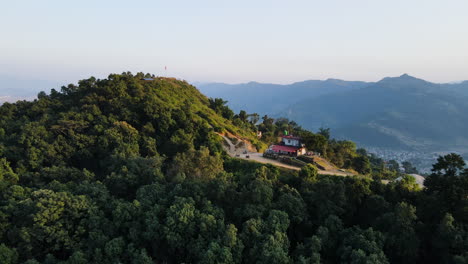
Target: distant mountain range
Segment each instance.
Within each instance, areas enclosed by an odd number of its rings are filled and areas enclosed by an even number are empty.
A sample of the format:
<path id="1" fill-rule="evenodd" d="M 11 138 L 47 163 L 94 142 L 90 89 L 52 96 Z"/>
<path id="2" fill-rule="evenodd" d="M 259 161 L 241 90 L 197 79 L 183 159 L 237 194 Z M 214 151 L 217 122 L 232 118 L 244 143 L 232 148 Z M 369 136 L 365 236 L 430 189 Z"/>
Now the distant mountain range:
<path id="1" fill-rule="evenodd" d="M 305 98 L 315 98 L 324 95 L 343 92 L 366 87 L 370 83 L 362 82 L 356 82 L 333 79 L 328 79 L 324 81 L 318 80 L 310 80 L 286 85 L 251 82 L 242 84 L 209 83 L 197 85 L 201 92 L 210 97 L 221 98 L 229 101 L 228 105 L 236 112 L 243 110 L 253 113 L 265 114 L 272 115 L 280 113 L 290 106 Z"/>
<path id="2" fill-rule="evenodd" d="M 432 151 L 452 149 L 463 151 L 468 150 L 468 81 L 448 84 L 439 84 L 428 82 L 405 74 L 394 78 L 387 77 L 376 83 L 348 81 L 330 79 L 323 81 L 308 81 L 286 85 L 251 83 L 232 85 L 215 83 L 199 85 L 199 89 L 208 96 L 224 98 L 234 110 L 243 109 L 250 113 L 255 112 L 280 117 L 288 117 L 308 129 L 316 130 L 320 127 L 331 127 L 333 136 L 353 140 L 364 146 L 391 149 Z"/>

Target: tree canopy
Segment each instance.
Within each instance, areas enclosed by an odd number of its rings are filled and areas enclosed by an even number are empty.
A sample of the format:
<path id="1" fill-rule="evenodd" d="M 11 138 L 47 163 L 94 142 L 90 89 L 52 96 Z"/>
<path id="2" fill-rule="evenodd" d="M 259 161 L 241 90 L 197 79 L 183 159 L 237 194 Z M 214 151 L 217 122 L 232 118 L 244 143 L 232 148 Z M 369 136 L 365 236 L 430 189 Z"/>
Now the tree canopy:
<path id="1" fill-rule="evenodd" d="M 468 173 L 461 158 L 455 154 L 441 157 L 434 166 L 434 173 L 426 178 L 426 188 L 419 190 L 408 178 L 383 185 L 379 177 L 346 177 L 319 175 L 316 166 L 308 165 L 298 172 L 232 158 L 224 153 L 218 133 L 225 131 L 244 137 L 259 145 L 266 144 L 256 138 L 256 126 L 269 137 L 278 129 L 297 131 L 308 137 L 308 143 L 347 166 L 369 173 L 390 174 L 391 169 L 375 157 L 357 149 L 355 143 L 330 139 L 321 133 L 306 132 L 290 120 L 276 120 L 264 115 L 263 123 L 257 124 L 260 117 L 241 112 L 237 115 L 231 114 L 223 101 L 208 99 L 186 82 L 144 74 L 113 74 L 102 80 L 90 78 L 41 95 L 32 102 L 5 103 L 0 108 L 0 263 L 342 263 L 466 263 L 468 259 Z M 146 76 L 154 77 L 152 81 L 142 80 Z"/>

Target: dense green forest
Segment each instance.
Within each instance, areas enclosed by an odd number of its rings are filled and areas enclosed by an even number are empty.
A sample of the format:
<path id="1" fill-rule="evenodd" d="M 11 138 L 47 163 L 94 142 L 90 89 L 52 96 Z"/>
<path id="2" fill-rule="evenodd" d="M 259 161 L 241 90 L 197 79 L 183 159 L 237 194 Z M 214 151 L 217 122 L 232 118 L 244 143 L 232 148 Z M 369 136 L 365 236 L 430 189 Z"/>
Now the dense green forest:
<path id="1" fill-rule="evenodd" d="M 331 140 L 327 129 L 314 133 L 302 129 L 289 120 L 274 120 L 265 116 L 262 123 L 257 114 L 233 113 L 221 99 L 209 99 L 188 83 L 170 78 L 156 78 L 152 75 L 123 73 L 110 75 L 107 79 L 90 78 L 48 93 L 41 92 L 34 102 L 5 103 L 0 108 L 0 263 L 304 263 L 468 263 L 468 174 L 463 159 L 455 154 L 440 157 L 425 182 L 426 187 L 422 191 L 410 176 L 384 185 L 380 179 L 396 176 L 398 164 L 384 162 L 356 147 L 352 142 Z M 258 149 L 262 149 L 284 128 L 300 134 L 308 146 L 338 164 L 361 172 L 365 176 L 346 177 L 317 175 L 317 168 L 310 164 L 296 172 L 228 157 L 223 150 L 221 137 L 217 133 L 228 132 L 250 140 Z M 257 128 L 266 136 L 260 141 L 256 136 Z"/>

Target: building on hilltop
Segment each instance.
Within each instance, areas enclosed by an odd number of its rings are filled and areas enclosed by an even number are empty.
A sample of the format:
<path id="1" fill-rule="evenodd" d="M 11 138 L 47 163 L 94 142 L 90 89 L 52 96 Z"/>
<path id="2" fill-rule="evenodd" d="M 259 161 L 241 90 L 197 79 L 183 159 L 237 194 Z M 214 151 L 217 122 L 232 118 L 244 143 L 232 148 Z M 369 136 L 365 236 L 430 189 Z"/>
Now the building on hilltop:
<path id="1" fill-rule="evenodd" d="M 305 148 L 303 143 L 302 145 L 301 139 L 302 138 L 293 136 L 287 135 L 286 135 L 281 137 L 281 142 L 278 144 L 272 145 L 267 149 L 267 153 L 283 155 L 296 156 L 303 155 L 307 152 Z"/>

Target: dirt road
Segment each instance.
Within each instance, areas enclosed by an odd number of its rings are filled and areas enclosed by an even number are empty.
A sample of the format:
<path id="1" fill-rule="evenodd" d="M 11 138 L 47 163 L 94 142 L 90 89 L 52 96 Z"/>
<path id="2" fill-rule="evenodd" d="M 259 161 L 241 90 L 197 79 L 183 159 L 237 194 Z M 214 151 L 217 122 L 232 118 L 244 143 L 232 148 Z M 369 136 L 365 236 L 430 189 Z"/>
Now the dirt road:
<path id="1" fill-rule="evenodd" d="M 295 166 L 283 163 L 273 159 L 264 158 L 262 153 L 248 151 L 244 144 L 240 144 L 234 145 L 231 140 L 232 139 L 220 134 L 218 135 L 222 136 L 226 144 L 224 147 L 227 153 L 232 157 L 253 161 L 266 164 L 271 164 L 276 166 L 294 170 L 300 170 L 300 167 Z M 353 174 L 336 170 L 331 171 L 325 170 L 319 170 L 318 173 L 324 175 L 348 176 L 352 176 Z M 246 157 L 249 156 L 249 158 Z"/>

